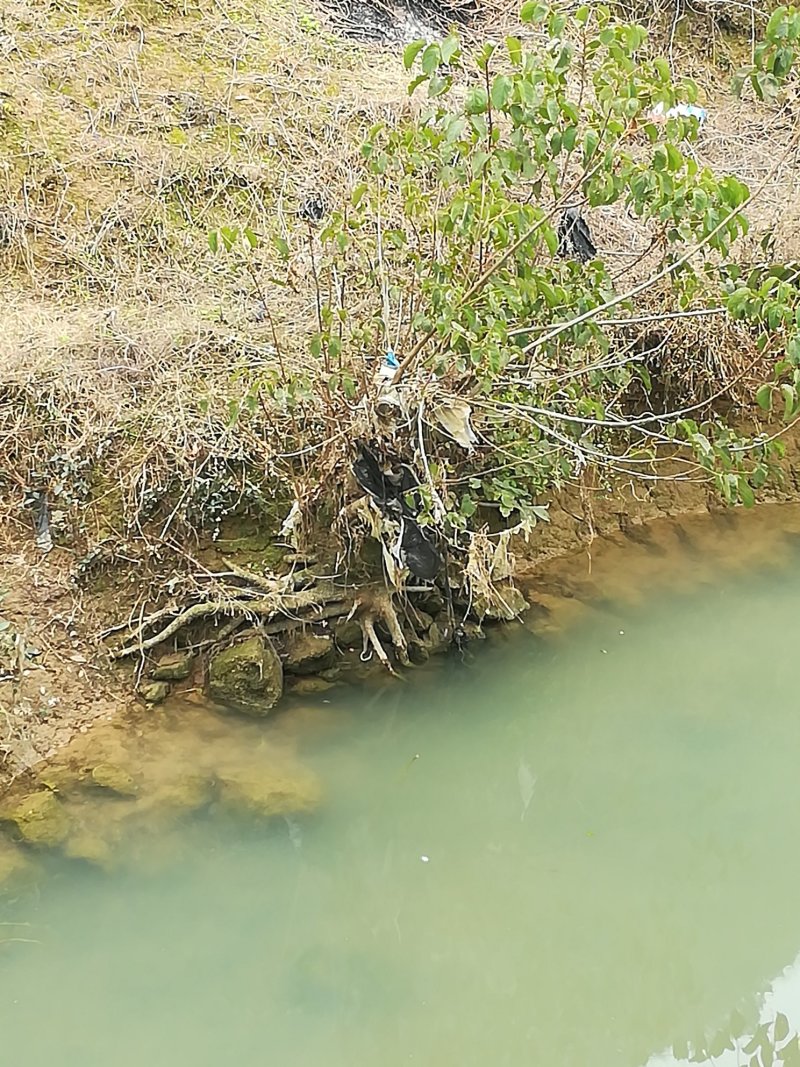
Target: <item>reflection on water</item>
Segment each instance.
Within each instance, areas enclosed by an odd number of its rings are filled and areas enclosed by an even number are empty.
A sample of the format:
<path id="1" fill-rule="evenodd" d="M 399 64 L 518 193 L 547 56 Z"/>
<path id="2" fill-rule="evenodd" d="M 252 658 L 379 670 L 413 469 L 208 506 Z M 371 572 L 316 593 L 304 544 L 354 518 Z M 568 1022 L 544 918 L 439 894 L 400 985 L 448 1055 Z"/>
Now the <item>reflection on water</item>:
<path id="1" fill-rule="evenodd" d="M 765 1012 L 786 1011 L 780 974 L 800 950 L 800 775 L 800 719 L 794 698 L 800 555 L 775 512 L 770 553 L 744 570 L 720 570 L 709 557 L 714 538 L 691 537 L 680 553 L 655 554 L 658 592 L 649 597 L 642 564 L 637 597 L 628 582 L 592 573 L 598 599 L 580 604 L 568 633 L 499 641 L 465 666 L 456 661 L 405 686 L 330 694 L 331 703 L 261 727 L 241 726 L 242 745 L 253 752 L 257 730 L 291 750 L 323 782 L 323 802 L 316 814 L 258 823 L 220 807 L 154 834 L 148 858 L 140 844 L 112 874 L 55 858 L 35 889 L 2 906 L 0 936 L 0 1025 L 4 1061 L 39 1067 L 138 1067 L 147 1062 L 172 1067 L 401 1065 L 633 1067 L 680 1062 L 682 1048 L 705 1051 L 737 1011 L 739 1034 L 754 1034 Z M 206 734 L 203 773 L 234 763 L 235 721 Z M 170 766 L 163 737 L 156 748 L 160 767 Z M 632 560 L 649 560 L 647 545 L 636 545 Z M 702 568 L 702 585 L 687 577 Z"/>

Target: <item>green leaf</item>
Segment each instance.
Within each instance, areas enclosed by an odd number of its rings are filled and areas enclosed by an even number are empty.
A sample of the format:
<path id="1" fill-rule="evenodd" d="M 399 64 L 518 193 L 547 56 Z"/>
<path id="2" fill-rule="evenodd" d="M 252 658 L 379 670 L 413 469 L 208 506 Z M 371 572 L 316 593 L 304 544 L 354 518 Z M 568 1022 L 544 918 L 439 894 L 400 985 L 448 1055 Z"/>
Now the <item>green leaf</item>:
<path id="1" fill-rule="evenodd" d="M 504 108 L 511 94 L 513 87 L 513 83 L 509 77 L 502 75 L 494 79 L 491 88 L 491 99 L 493 107 L 499 110 Z"/>
<path id="2" fill-rule="evenodd" d="M 450 35 L 442 41 L 440 48 L 442 62 L 449 65 L 453 59 L 460 53 L 460 42 L 458 37 L 454 35 Z"/>
<path id="3" fill-rule="evenodd" d="M 765 411 L 769 411 L 772 403 L 772 395 L 773 387 L 769 384 L 764 384 L 756 392 L 755 397 L 757 404 Z"/>
<path id="4" fill-rule="evenodd" d="M 506 46 L 511 63 L 515 66 L 521 65 L 522 59 L 522 44 L 519 38 L 512 36 L 508 36 L 505 41 Z"/>
<path id="5" fill-rule="evenodd" d="M 738 480 L 738 491 L 740 499 L 745 508 L 749 508 L 753 506 L 755 502 L 755 495 L 745 476 L 741 475 Z M 726 1043 L 716 1052 L 712 1050 L 712 1055 L 720 1055 L 726 1048 L 733 1047 L 732 1044 Z"/>
<path id="6" fill-rule="evenodd" d="M 410 70 L 413 65 L 415 60 L 418 55 L 426 45 L 425 39 L 415 41 L 406 46 L 403 53 L 403 63 L 406 70 Z"/>
<path id="7" fill-rule="evenodd" d="M 289 259 L 290 249 L 288 243 L 284 238 L 275 235 L 272 239 L 273 245 L 276 249 L 281 259 L 285 261 Z"/>
<path id="8" fill-rule="evenodd" d="M 441 54 L 439 46 L 435 44 L 430 44 L 425 49 L 422 56 L 422 70 L 427 75 L 432 75 L 437 68 L 441 63 Z"/>
<path id="9" fill-rule="evenodd" d="M 259 244 L 259 239 L 257 234 L 249 227 L 244 227 L 243 232 L 244 236 L 248 243 L 251 249 L 257 248 Z"/>
<path id="10" fill-rule="evenodd" d="M 227 226 L 220 227 L 219 233 L 226 251 L 230 252 L 237 240 L 238 236 L 238 229 Z"/>
<path id="11" fill-rule="evenodd" d="M 208 243 L 210 251 L 215 254 L 218 252 L 219 242 L 218 232 L 215 229 L 208 232 Z"/>
<path id="12" fill-rule="evenodd" d="M 523 23 L 541 23 L 545 21 L 550 13 L 550 9 L 549 5 L 538 0 L 527 0 L 523 4 L 520 11 L 520 18 Z"/>

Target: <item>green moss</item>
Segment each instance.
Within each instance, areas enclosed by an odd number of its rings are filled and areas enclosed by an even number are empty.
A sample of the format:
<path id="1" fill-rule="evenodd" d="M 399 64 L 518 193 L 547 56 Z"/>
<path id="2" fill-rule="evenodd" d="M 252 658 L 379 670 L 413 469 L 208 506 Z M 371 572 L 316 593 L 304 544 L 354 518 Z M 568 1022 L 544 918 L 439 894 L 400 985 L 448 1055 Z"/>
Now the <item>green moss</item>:
<path id="1" fill-rule="evenodd" d="M 0 804 L 0 822 L 12 824 L 22 840 L 29 844 L 44 847 L 54 847 L 65 841 L 70 829 L 70 822 L 66 813 L 52 792 L 42 791 L 22 797 L 11 798 Z"/>

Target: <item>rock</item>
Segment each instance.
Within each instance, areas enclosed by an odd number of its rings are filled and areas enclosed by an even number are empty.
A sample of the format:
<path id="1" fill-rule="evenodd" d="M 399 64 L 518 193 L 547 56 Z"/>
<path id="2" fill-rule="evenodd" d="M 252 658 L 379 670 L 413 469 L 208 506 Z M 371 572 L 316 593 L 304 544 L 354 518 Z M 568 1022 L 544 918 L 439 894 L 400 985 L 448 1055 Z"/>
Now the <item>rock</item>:
<path id="1" fill-rule="evenodd" d="M 408 642 L 408 654 L 410 662 L 416 666 L 422 666 L 429 660 L 429 652 L 424 646 L 415 641 Z"/>
<path id="2" fill-rule="evenodd" d="M 299 770 L 294 774 L 275 774 L 268 772 L 247 771 L 239 775 L 218 778 L 218 785 L 220 804 L 226 810 L 258 817 L 282 816 L 312 812 L 319 805 L 321 792 L 318 780 L 311 772 Z"/>
<path id="3" fill-rule="evenodd" d="M 91 781 L 100 788 L 122 797 L 132 797 L 138 795 L 138 788 L 132 776 L 122 768 L 112 764 L 100 764 L 91 771 Z"/>
<path id="4" fill-rule="evenodd" d="M 444 596 L 440 590 L 436 588 L 432 588 L 422 593 L 417 593 L 412 595 L 412 602 L 415 607 L 434 617 L 441 613 L 444 608 L 445 604 Z"/>
<path id="5" fill-rule="evenodd" d="M 513 585 L 506 584 L 496 587 L 491 597 L 481 596 L 475 598 L 470 615 L 480 620 L 485 618 L 491 621 L 510 621 L 516 618 L 526 610 L 529 605 L 521 591 Z"/>
<path id="6" fill-rule="evenodd" d="M 195 660 L 195 656 L 187 652 L 177 652 L 172 654 L 160 657 L 156 666 L 150 674 L 155 681 L 182 681 L 190 676 Z"/>
<path id="7" fill-rule="evenodd" d="M 283 667 L 270 641 L 262 636 L 256 635 L 213 656 L 209 665 L 209 695 L 223 707 L 258 717 L 267 715 L 277 703 L 283 693 Z"/>
<path id="8" fill-rule="evenodd" d="M 88 831 L 81 830 L 69 836 L 63 847 L 65 855 L 73 859 L 82 860 L 106 870 L 111 867 L 112 853 L 108 843 L 98 836 Z"/>
<path id="9" fill-rule="evenodd" d="M 6 885 L 12 884 L 30 871 L 30 862 L 18 847 L 8 842 L 0 841 L 0 890 Z"/>
<path id="10" fill-rule="evenodd" d="M 287 636 L 284 646 L 284 654 L 283 658 L 284 668 L 288 673 L 303 675 L 314 674 L 331 666 L 335 655 L 333 637 L 329 635 L 317 635 L 307 631 L 295 631 Z"/>
<path id="11" fill-rule="evenodd" d="M 311 695 L 327 691 L 333 687 L 333 683 L 321 677 L 309 675 L 305 676 L 300 676 L 292 680 L 290 690 L 291 694 L 299 696 L 306 695 Z"/>
<path id="12" fill-rule="evenodd" d="M 414 626 L 414 630 L 419 634 L 423 634 L 429 631 L 434 621 L 431 615 L 418 608 L 413 611 L 408 613 Z"/>
<path id="13" fill-rule="evenodd" d="M 434 622 L 426 633 L 420 636 L 418 643 L 429 656 L 443 653 L 449 648 L 452 642 L 452 635 L 449 627 L 441 627 L 438 623 Z"/>
<path id="14" fill-rule="evenodd" d="M 340 647 L 347 648 L 360 648 L 363 641 L 363 637 L 361 628 L 355 619 L 342 619 L 335 625 L 334 630 L 335 640 Z"/>
<path id="15" fill-rule="evenodd" d="M 6 800 L 0 807 L 0 821 L 14 824 L 22 840 L 30 844 L 45 847 L 54 847 L 62 843 L 69 833 L 70 823 L 68 816 L 52 792 L 48 790 Z"/>
<path id="16" fill-rule="evenodd" d="M 164 681 L 154 681 L 141 684 L 138 689 L 137 695 L 148 704 L 159 704 L 166 698 L 170 690 L 169 684 Z"/>
<path id="17" fill-rule="evenodd" d="M 189 813 L 201 810 L 210 804 L 214 796 L 214 781 L 202 775 L 188 774 L 161 784 L 151 797 L 153 807 L 157 810 L 166 810 L 173 813 Z"/>

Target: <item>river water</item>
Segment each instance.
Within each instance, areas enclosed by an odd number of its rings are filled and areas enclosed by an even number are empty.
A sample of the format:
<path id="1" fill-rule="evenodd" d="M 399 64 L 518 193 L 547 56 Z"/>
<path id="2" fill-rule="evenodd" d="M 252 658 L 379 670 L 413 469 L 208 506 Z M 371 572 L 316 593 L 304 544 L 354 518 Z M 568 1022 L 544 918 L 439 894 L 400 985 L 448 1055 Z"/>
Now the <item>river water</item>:
<path id="1" fill-rule="evenodd" d="M 76 862 L 53 860 L 36 886 L 2 905 L 0 943 L 0 1046 L 3 1063 L 40 1067 L 262 1067 L 311 1067 L 560 1065 L 564 1067 L 672 1067 L 690 1055 L 726 1066 L 750 1060 L 736 1049 L 779 1011 L 778 1031 L 800 1029 L 800 736 L 797 662 L 800 547 L 788 532 L 746 567 L 716 567 L 713 535 L 684 545 L 656 567 L 661 579 L 635 596 L 608 594 L 585 606 L 567 629 L 509 635 L 483 646 L 469 663 L 457 660 L 381 690 L 333 690 L 307 712 L 296 732 L 299 755 L 324 783 L 324 801 L 316 815 L 257 825 L 215 814 L 187 823 L 154 861 L 105 873 Z M 703 581 L 681 581 L 700 562 Z"/>

